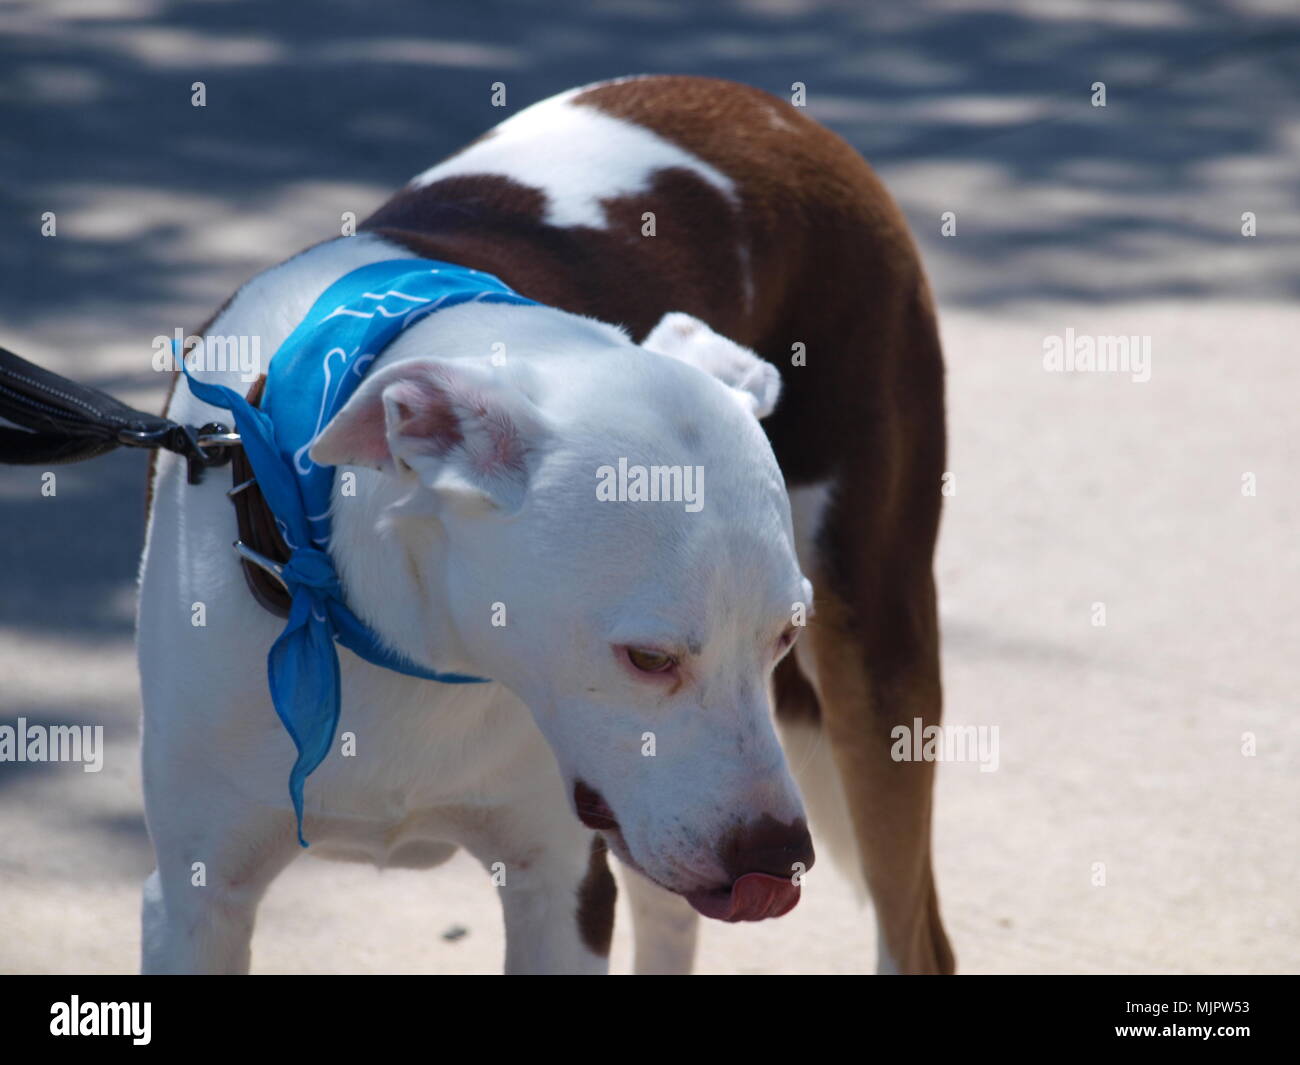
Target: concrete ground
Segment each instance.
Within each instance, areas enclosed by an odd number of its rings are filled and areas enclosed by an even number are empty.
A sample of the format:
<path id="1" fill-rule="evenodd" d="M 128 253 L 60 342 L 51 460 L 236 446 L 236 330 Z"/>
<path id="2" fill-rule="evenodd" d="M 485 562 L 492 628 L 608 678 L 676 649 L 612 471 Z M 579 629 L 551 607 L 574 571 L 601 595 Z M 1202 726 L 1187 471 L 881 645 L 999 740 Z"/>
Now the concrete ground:
<path id="1" fill-rule="evenodd" d="M 705 12 L 654 2 L 482 4 L 434 16 L 424 5 L 322 3 L 322 16 L 300 24 L 292 6 L 140 0 L 16 0 L 0 14 L 0 343 L 142 406 L 158 406 L 164 381 L 147 367 L 153 336 L 196 326 L 247 275 L 337 230 L 342 211 L 363 215 L 401 181 L 503 117 L 487 105 L 490 83 L 506 82 L 511 110 L 575 83 L 640 71 L 715 73 L 785 93 L 805 81 L 810 112 L 846 136 L 875 164 L 910 218 L 935 284 L 949 369 L 951 495 L 939 557 L 948 722 L 999 728 L 999 769 L 952 763 L 940 769 L 935 846 L 942 905 L 963 972 L 1280 972 L 1300 970 L 1300 774 L 1300 486 L 1295 414 L 1300 388 L 1300 221 L 1295 173 L 1300 172 L 1300 20 L 1284 4 L 1115 0 L 1109 3 L 927 0 L 897 5 L 771 0 L 719 4 Z M 0 721 L 103 724 L 108 743 L 104 769 L 0 763 L 0 972 L 130 972 L 137 964 L 138 886 L 152 865 L 140 814 L 132 618 L 142 510 L 143 457 L 118 454 L 59 472 L 57 496 L 42 497 L 37 469 L 0 469 Z M 503 943 L 493 887 L 466 858 L 425 874 L 300 861 L 279 880 L 262 908 L 253 953 L 257 972 L 497 972 Z M 699 968 L 713 973 L 864 973 L 874 966 L 874 923 L 846 881 L 823 862 L 794 914 L 759 926 L 705 925 Z M 1150 337 L 1150 375 L 1045 373 L 1044 339 L 1066 333 Z M 620 910 L 613 970 L 630 967 L 626 914 Z M 207 83 L 208 107 L 189 106 L 195 80 Z M 1089 106 L 1095 81 L 1107 83 L 1107 107 Z M 39 235 L 44 211 L 56 212 L 57 237 Z M 1242 236 L 1242 212 L 1254 212 L 1257 236 Z M 956 212 L 956 235 L 940 235 L 946 211 Z"/>

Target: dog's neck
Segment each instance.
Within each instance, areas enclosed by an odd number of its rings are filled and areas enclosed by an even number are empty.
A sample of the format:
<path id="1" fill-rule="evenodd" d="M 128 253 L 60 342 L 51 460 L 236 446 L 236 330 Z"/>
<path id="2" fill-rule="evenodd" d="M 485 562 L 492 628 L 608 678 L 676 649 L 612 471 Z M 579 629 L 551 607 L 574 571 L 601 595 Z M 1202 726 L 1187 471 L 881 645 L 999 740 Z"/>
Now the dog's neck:
<path id="1" fill-rule="evenodd" d="M 456 561 L 442 523 L 431 508 L 432 496 L 413 473 L 395 475 L 357 467 L 339 467 L 333 488 L 331 551 L 351 608 L 387 643 L 417 663 L 436 670 L 491 677 L 490 665 L 473 660 L 458 632 L 446 592 L 446 580 Z M 547 357 L 585 345 L 629 342 L 619 328 L 544 306 L 489 305 L 472 303 L 435 313 L 411 327 L 386 348 L 367 371 L 371 375 L 403 360 L 425 357 L 487 361 L 506 370 L 508 360 L 527 359 L 537 405 L 546 408 L 548 395 L 566 387 L 563 376 Z M 485 589 L 484 610 L 492 602 Z"/>
<path id="2" fill-rule="evenodd" d="M 414 487 L 371 469 L 340 469 L 334 492 L 331 551 L 351 609 L 389 645 L 419 664 L 443 672 L 484 675 L 467 655 L 448 607 L 443 576 L 449 563 L 446 537 L 438 521 L 431 516 L 395 516 Z M 347 486 L 344 474 L 354 475 L 355 483 Z"/>

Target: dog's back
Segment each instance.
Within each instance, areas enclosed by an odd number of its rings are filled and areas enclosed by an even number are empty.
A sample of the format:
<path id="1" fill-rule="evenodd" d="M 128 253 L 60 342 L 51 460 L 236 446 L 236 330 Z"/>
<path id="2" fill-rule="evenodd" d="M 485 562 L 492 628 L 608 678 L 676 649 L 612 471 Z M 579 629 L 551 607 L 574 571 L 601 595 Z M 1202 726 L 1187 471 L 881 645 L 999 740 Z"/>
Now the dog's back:
<path id="1" fill-rule="evenodd" d="M 865 431 L 878 435 L 873 450 L 923 447 L 931 470 L 942 451 L 941 363 L 924 276 L 901 214 L 868 165 L 848 144 L 786 101 L 746 85 L 685 75 L 625 78 L 573 91 L 527 108 L 419 177 L 368 218 L 362 226 L 424 254 L 485 269 L 541 302 L 626 326 L 638 341 L 669 311 L 685 311 L 776 364 L 785 378 L 781 407 L 765 426 L 792 485 L 826 478 Z M 896 439 L 895 419 L 916 426 L 918 440 Z"/>

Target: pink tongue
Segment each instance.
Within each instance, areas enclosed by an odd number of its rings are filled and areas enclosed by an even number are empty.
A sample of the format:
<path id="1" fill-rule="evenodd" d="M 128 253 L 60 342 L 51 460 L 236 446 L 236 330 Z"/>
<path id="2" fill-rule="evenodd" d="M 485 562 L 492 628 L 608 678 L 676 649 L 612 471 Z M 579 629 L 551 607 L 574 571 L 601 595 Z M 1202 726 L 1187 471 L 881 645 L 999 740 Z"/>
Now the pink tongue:
<path id="1" fill-rule="evenodd" d="M 734 882 L 729 892 L 696 892 L 685 895 L 688 901 L 703 916 L 729 922 L 754 921 L 781 916 L 793 909 L 799 900 L 801 889 L 788 878 L 761 873 L 746 873 Z"/>

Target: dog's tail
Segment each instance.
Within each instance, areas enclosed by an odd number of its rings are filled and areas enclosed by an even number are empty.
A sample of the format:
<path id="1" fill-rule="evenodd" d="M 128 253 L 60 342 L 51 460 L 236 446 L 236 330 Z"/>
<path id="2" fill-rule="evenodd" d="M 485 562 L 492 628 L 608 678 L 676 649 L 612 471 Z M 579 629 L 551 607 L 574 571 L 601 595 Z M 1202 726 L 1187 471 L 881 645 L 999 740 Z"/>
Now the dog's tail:
<path id="1" fill-rule="evenodd" d="M 867 891 L 855 829 L 830 740 L 821 724 L 817 697 L 790 655 L 778 668 L 774 683 L 774 702 L 781 738 L 788 762 L 799 786 L 818 847 L 818 858 L 825 859 L 827 849 L 832 863 L 853 885 L 861 903 L 866 901 Z"/>

